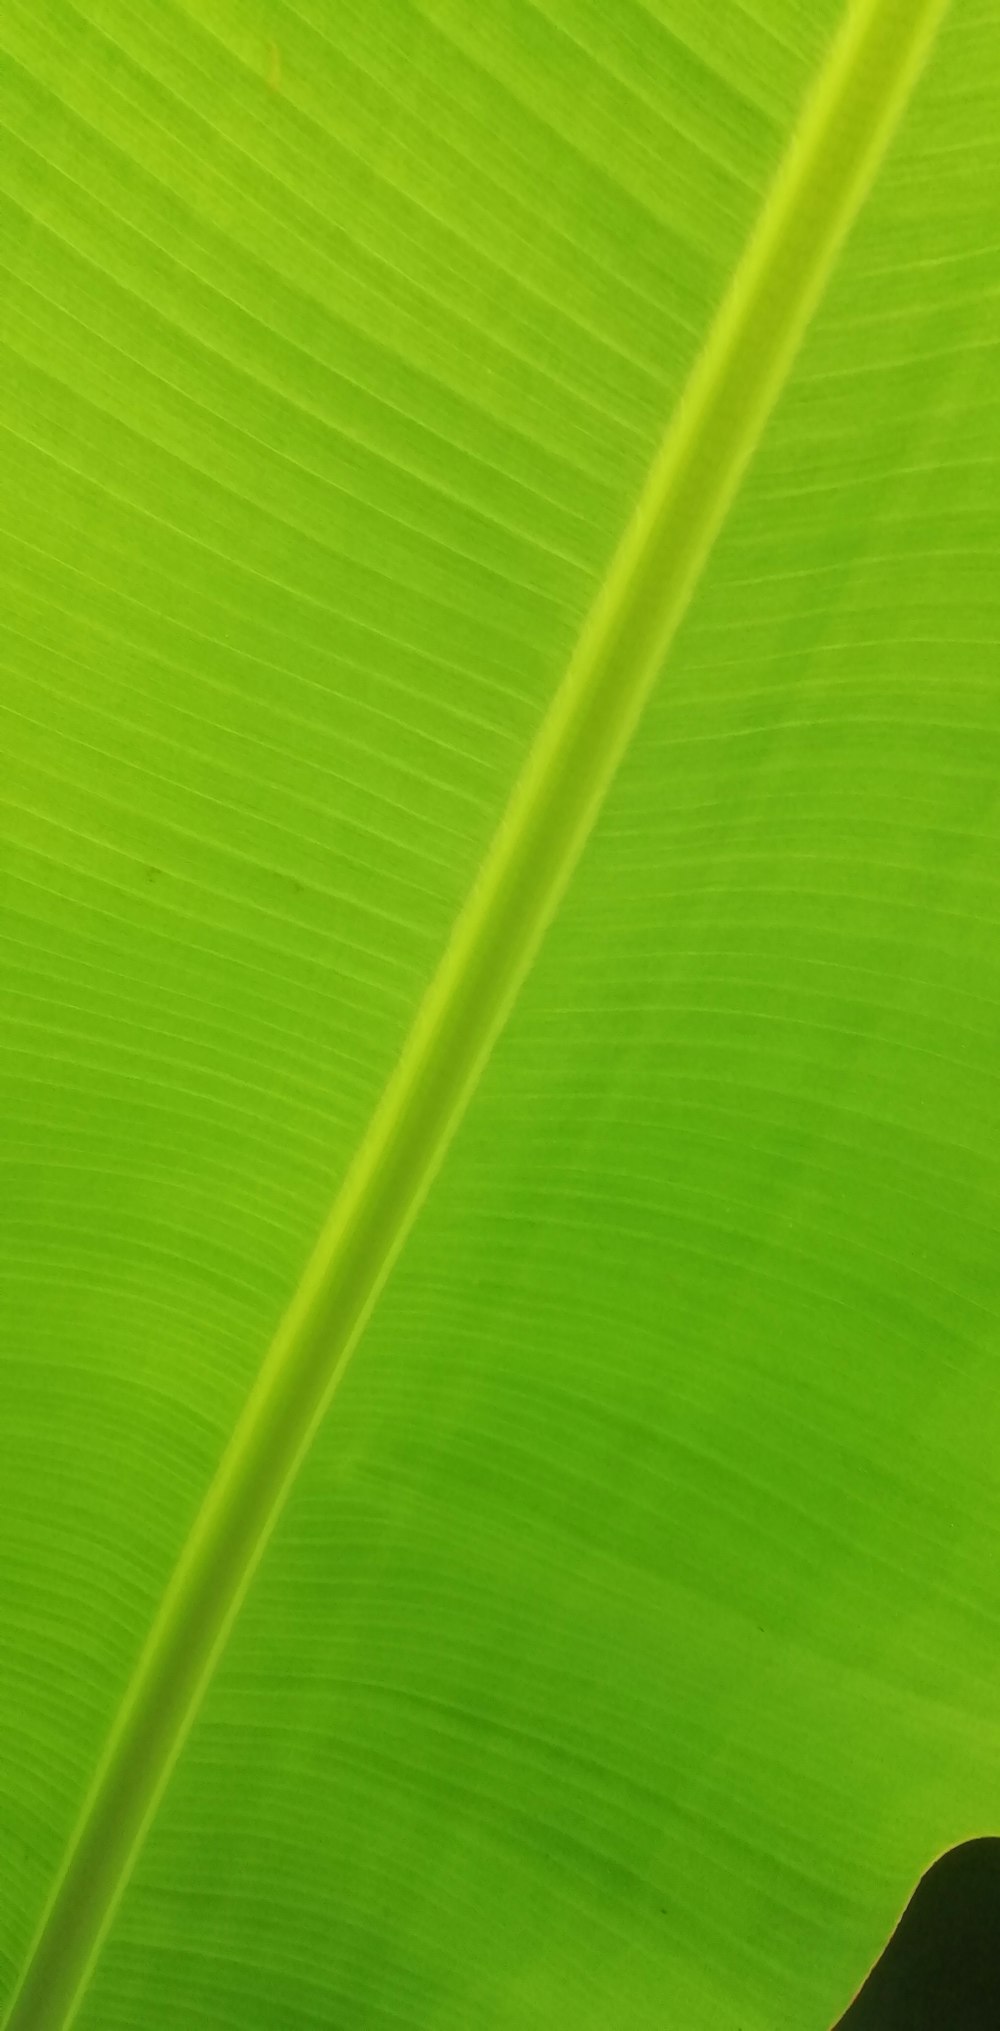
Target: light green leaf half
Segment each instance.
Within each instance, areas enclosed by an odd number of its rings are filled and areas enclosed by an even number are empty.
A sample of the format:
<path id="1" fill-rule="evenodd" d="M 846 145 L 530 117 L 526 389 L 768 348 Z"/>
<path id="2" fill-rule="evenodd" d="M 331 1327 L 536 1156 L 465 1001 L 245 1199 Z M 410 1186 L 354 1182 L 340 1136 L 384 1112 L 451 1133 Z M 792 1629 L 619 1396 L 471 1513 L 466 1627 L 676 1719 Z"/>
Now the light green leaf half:
<path id="1" fill-rule="evenodd" d="M 18 2031 L 63 2026 L 113 1915 L 78 2021 L 83 2025 L 826 2025 L 864 1972 L 919 1869 L 948 1841 L 997 1823 L 991 1241 L 996 1205 L 989 865 L 997 720 L 991 701 L 998 30 L 959 0 L 764 441 L 761 427 L 940 10 L 892 0 L 859 8 L 830 57 L 835 10 L 527 5 L 12 6 L 0 28 L 7 505 L 2 512 L 10 1042 L 3 1619 L 9 1638 L 1 1939 Z M 187 1720 L 319 1409 L 409 1225 L 575 861 L 651 678 L 753 449 L 756 459 L 576 879 L 258 1573 L 191 1738 Z M 351 1151 L 346 1192 L 242 1425 L 239 1409 Z M 59 1860 L 115 1717 L 117 1731 L 67 1874 Z M 609 578 L 608 561 L 684 381 L 688 388 Z M 185 1746 L 120 1909 L 136 1838 Z M 228 1468 L 197 1523 L 213 1464 L 235 1427 Z M 338 1341 L 317 1332 L 349 1273 Z"/>

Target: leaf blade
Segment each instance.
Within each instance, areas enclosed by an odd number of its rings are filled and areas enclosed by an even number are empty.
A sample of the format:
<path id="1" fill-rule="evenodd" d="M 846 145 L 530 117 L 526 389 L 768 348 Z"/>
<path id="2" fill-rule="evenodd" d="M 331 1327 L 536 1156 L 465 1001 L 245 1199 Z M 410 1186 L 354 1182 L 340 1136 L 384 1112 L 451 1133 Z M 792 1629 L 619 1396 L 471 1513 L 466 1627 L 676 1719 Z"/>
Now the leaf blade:
<path id="1" fill-rule="evenodd" d="M 8 2018 L 9 2031 L 62 2031 L 76 2013 L 136 1857 L 291 1483 L 429 1187 L 567 883 L 831 268 L 902 112 L 943 11 L 943 0 L 866 0 L 848 16 L 625 536 L 429 994 L 185 1547 L 128 1692 Z"/>

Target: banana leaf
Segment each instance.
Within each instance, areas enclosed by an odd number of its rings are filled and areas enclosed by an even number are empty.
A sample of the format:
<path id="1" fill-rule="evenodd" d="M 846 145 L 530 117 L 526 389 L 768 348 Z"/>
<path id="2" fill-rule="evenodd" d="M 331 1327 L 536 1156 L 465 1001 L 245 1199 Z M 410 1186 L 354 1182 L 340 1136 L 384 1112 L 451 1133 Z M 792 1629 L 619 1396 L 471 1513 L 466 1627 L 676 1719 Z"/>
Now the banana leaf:
<path id="1" fill-rule="evenodd" d="M 974 0 L 353 0 L 4 0 L 0 23 L 3 1352 L 0 1375 L 0 2005 L 18 2031 L 820 2031 L 848 2007 L 921 1873 L 953 1843 L 1000 1832 L 1000 1060 L 1000 328 L 1000 20 Z"/>

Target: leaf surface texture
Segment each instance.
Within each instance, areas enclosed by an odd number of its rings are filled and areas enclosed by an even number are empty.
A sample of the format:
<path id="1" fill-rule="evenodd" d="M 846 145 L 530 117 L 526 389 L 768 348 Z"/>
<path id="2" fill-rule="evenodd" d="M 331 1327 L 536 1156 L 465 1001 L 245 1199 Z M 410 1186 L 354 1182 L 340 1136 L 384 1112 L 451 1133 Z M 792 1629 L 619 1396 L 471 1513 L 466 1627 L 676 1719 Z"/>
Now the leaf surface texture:
<path id="1" fill-rule="evenodd" d="M 958 0 L 762 445 L 562 911 L 270 1548 L 105 1949 L 81 2026 L 464 2026 L 827 2025 L 857 1984 L 930 1856 L 997 1821 L 995 1392 L 996 308 L 1000 38 L 988 14 Z M 4 1786 L 0 1954 L 12 1989 L 134 1655 L 338 1177 L 360 1140 L 760 207 L 838 16 L 828 8 L 650 5 L 126 6 L 9 5 L 0 32 L 2 315 L 6 1018 L 2 1563 Z"/>

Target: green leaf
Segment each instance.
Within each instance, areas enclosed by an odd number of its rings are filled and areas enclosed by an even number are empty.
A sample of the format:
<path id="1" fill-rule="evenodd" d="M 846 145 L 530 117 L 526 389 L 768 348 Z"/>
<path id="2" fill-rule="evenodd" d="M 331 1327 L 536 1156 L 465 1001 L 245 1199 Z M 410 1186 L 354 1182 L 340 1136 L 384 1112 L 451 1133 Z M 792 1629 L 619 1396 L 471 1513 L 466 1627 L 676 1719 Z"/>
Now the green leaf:
<path id="1" fill-rule="evenodd" d="M 2 1964 L 15 2028 L 240 2027 L 825 2026 L 849 1998 L 932 1854 L 998 1822 L 993 1354 L 995 685 L 997 27 L 957 0 L 907 107 L 940 8 L 905 0 L 813 9 L 596 0 L 158 3 L 8 4 L 1 27 L 5 497 L 2 527 L 7 999 L 3 1548 Z M 668 663 L 602 810 L 600 804 L 668 647 Z M 900 119 L 892 150 L 847 247 L 843 238 Z M 365 1324 L 332 1414 L 302 1452 Z"/>

